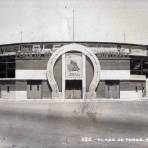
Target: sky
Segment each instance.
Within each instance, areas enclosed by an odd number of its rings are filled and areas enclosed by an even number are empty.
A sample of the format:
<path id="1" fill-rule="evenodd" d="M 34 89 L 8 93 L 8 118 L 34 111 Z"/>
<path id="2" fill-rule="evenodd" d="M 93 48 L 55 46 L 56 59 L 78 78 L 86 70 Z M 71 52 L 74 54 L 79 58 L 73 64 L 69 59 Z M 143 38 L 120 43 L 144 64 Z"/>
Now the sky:
<path id="1" fill-rule="evenodd" d="M 143 44 L 148 45 L 148 0 L 0 0 L 0 44 L 15 43 L 21 42 L 54 41 L 87 41 L 110 42 L 123 42 L 128 43 Z M 73 37 L 73 31 L 74 33 L 74 40 Z"/>

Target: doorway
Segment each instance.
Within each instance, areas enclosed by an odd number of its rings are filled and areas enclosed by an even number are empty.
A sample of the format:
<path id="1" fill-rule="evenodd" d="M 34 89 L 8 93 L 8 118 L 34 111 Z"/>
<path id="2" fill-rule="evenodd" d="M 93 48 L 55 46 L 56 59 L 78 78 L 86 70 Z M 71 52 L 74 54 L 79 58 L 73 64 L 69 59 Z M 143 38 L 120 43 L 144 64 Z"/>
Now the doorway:
<path id="1" fill-rule="evenodd" d="M 27 98 L 30 99 L 41 99 L 41 81 L 31 80 L 33 81 L 28 81 L 27 84 Z"/>
<path id="2" fill-rule="evenodd" d="M 119 81 L 106 81 L 106 88 L 105 92 L 106 98 L 120 98 L 120 94 L 119 85 Z"/>
<path id="3" fill-rule="evenodd" d="M 81 99 L 82 97 L 82 80 L 66 80 L 66 83 L 65 96 L 66 99 Z"/>

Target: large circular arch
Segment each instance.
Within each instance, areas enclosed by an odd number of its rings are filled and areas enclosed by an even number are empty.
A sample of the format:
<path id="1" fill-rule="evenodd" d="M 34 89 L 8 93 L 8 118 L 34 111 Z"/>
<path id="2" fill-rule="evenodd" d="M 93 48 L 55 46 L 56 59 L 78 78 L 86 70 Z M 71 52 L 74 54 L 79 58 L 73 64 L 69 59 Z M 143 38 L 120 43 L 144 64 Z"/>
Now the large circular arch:
<path id="1" fill-rule="evenodd" d="M 56 81 L 55 80 L 53 70 L 55 63 L 59 57 L 66 53 L 66 52 L 73 51 L 80 52 L 86 56 L 90 59 L 93 65 L 94 71 L 93 79 L 92 80 L 89 87 L 89 90 L 86 97 L 89 98 L 95 98 L 96 96 L 96 95 L 95 91 L 100 79 L 100 65 L 99 61 L 96 56 L 89 48 L 79 44 L 67 44 L 69 45 L 65 45 L 59 48 L 53 53 L 48 62 L 47 67 L 47 78 L 52 90 L 52 98 L 60 98 L 61 96 L 61 92 L 59 92 L 59 89 Z"/>

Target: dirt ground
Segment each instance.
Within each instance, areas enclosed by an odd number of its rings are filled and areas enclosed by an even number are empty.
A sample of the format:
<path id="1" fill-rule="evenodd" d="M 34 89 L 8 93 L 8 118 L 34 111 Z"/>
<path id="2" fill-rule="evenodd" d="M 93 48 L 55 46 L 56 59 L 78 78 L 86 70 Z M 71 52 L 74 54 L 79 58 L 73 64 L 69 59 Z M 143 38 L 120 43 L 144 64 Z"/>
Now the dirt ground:
<path id="1" fill-rule="evenodd" d="M 105 102 L 81 103 L 77 102 L 71 103 L 55 103 L 39 102 L 37 103 L 19 102 L 0 102 L 0 148 L 49 148 L 53 147 L 62 148 L 80 148 L 84 147 L 109 148 L 148 148 L 148 115 L 147 117 L 148 110 L 147 106 L 148 102 L 147 101 L 119 102 Z"/>

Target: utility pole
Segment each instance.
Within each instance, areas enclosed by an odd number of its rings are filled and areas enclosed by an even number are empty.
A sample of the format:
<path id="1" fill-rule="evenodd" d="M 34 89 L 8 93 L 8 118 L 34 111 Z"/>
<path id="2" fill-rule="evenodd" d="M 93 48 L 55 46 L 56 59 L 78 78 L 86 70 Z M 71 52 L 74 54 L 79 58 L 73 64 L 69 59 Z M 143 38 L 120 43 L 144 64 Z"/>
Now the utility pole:
<path id="1" fill-rule="evenodd" d="M 75 11 L 73 7 L 72 10 L 72 40 L 75 41 Z M 68 8 L 72 9 L 70 7 L 66 6 L 65 7 L 66 9 Z"/>
<path id="2" fill-rule="evenodd" d="M 20 35 L 21 39 L 22 40 L 20 40 L 22 44 L 23 40 L 23 32 L 21 31 L 20 33 L 21 37 Z"/>
<path id="3" fill-rule="evenodd" d="M 125 44 L 126 41 L 126 35 L 124 31 L 123 36 L 123 40 Z"/>
<path id="4" fill-rule="evenodd" d="M 75 12 L 73 7 L 73 42 L 75 39 L 75 13 L 74 15 Z"/>
<path id="5" fill-rule="evenodd" d="M 22 48 L 23 36 L 23 31 L 20 31 L 20 45 L 19 50 L 20 52 Z"/>

